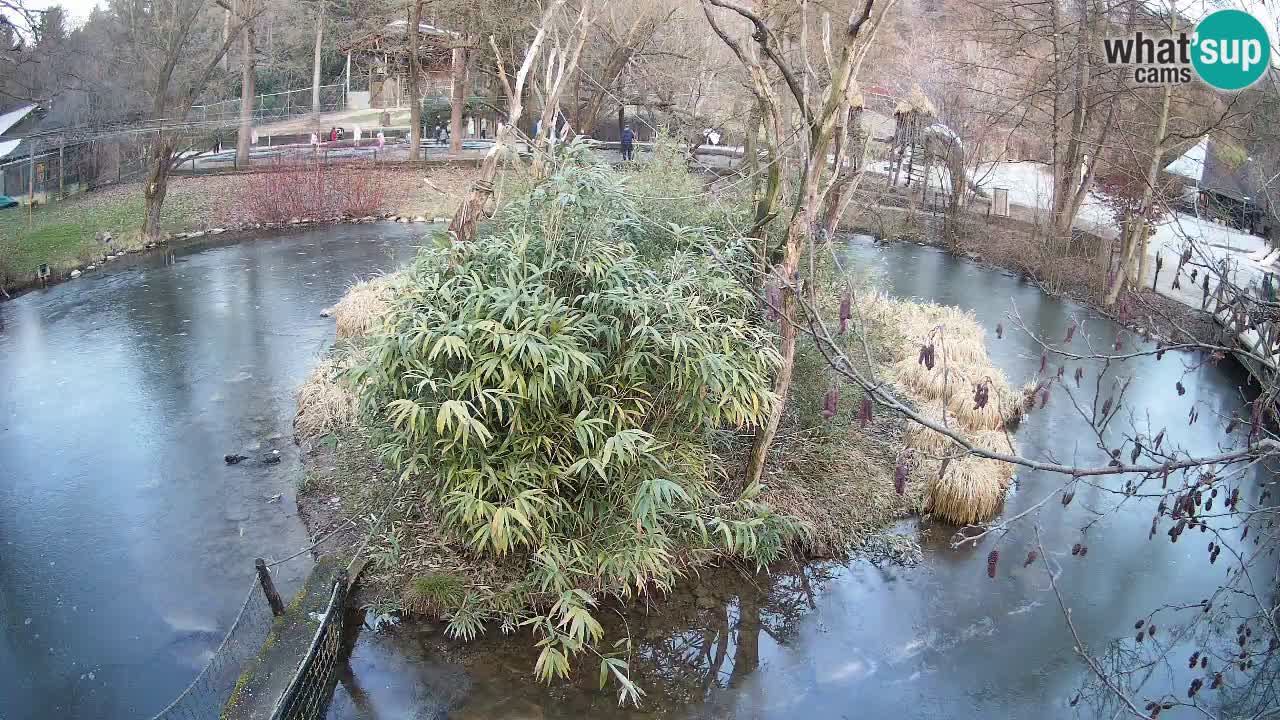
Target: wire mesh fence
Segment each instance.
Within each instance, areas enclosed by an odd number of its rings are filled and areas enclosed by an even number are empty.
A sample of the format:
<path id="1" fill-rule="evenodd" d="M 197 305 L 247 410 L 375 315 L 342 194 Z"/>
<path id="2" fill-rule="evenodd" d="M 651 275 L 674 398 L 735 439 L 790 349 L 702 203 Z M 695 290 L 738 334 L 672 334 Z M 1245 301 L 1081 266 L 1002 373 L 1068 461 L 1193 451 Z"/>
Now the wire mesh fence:
<path id="1" fill-rule="evenodd" d="M 270 601 L 256 572 L 246 571 L 246 588 L 242 602 L 223 638 L 207 664 L 187 687 L 166 707 L 154 716 L 151 720 L 219 720 L 245 669 L 260 654 L 276 620 Z M 310 552 L 314 545 L 282 560 L 270 563 L 270 574 L 287 582 L 305 575 L 313 562 Z"/>
<path id="2" fill-rule="evenodd" d="M 271 629 L 274 619 L 273 612 L 255 577 L 248 585 L 242 605 L 223 640 L 206 666 L 189 686 L 167 707 L 156 715 L 153 720 L 215 720 L 220 717 L 223 707 L 231 695 L 242 670 L 248 661 L 258 654 Z"/>
<path id="3" fill-rule="evenodd" d="M 272 711 L 271 720 L 320 720 L 324 717 L 336 683 L 340 660 L 348 583 L 347 576 L 344 571 L 335 579 L 329 604 L 307 654 L 303 658 L 292 680 Z"/>
<path id="4" fill-rule="evenodd" d="M 255 96 L 253 110 L 255 120 L 275 120 L 309 113 L 313 111 L 313 97 L 311 87 Z M 191 109 L 187 119 L 204 123 L 214 121 L 231 121 L 239 118 L 242 100 L 237 98 L 214 103 L 196 106 Z M 320 112 L 330 112 L 346 109 L 346 88 L 342 83 L 320 86 Z"/>

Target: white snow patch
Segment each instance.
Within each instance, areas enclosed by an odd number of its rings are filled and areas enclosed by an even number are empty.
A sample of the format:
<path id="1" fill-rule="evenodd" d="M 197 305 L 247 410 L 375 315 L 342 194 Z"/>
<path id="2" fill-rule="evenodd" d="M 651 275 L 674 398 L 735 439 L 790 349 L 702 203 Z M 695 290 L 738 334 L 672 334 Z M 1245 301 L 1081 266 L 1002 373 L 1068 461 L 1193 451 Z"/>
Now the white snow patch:
<path id="1" fill-rule="evenodd" d="M 1166 172 L 1184 177 L 1197 182 L 1201 180 L 1205 164 L 1208 141 L 1206 137 L 1181 156 L 1164 167 Z"/>
<path id="2" fill-rule="evenodd" d="M 0 134 L 6 132 L 20 121 L 36 107 L 34 104 L 30 104 L 0 115 Z"/>

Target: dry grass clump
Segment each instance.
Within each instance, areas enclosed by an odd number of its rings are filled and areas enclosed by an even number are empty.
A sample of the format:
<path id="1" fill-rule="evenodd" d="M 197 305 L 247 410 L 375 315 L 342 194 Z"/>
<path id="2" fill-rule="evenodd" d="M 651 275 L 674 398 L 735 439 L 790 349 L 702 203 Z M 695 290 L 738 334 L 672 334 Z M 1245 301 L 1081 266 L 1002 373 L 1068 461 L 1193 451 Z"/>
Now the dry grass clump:
<path id="1" fill-rule="evenodd" d="M 293 423 L 298 440 L 311 440 L 358 426 L 359 404 L 356 394 L 339 380 L 341 375 L 364 359 L 363 351 L 357 343 L 349 342 L 364 337 L 379 325 L 390 307 L 394 275 L 382 275 L 355 283 L 338 303 L 325 311 L 325 315 L 334 317 L 339 345 L 332 354 L 317 365 L 296 392 L 298 411 Z"/>
<path id="2" fill-rule="evenodd" d="M 937 109 L 925 94 L 920 86 L 917 84 L 912 86 L 908 95 L 897 104 L 894 111 L 896 115 L 918 114 L 933 117 L 937 115 Z"/>
<path id="3" fill-rule="evenodd" d="M 945 356 L 947 364 L 966 364 L 971 366 L 992 367 L 985 346 L 986 332 L 971 312 L 962 310 L 956 307 L 902 300 L 888 300 L 881 297 L 877 302 L 887 302 L 895 306 L 889 310 L 906 341 L 918 348 L 932 337 L 936 347 L 939 365 Z M 941 326 L 941 333 L 935 330 Z"/>
<path id="4" fill-rule="evenodd" d="M 357 426 L 359 413 L 358 399 L 353 391 L 341 382 L 340 375 L 357 361 L 352 353 L 342 357 L 331 356 L 319 362 L 296 392 L 298 410 L 294 420 L 295 435 L 300 440 L 311 440 Z"/>
<path id="5" fill-rule="evenodd" d="M 926 506 L 931 512 L 955 524 L 972 524 L 986 521 L 996 516 L 1002 505 L 1005 493 L 1012 479 L 1014 469 L 1008 464 L 969 455 L 950 461 L 943 472 L 932 481 L 927 491 Z"/>
<path id="6" fill-rule="evenodd" d="M 894 324 L 901 331 L 901 340 L 887 374 L 916 402 L 922 415 L 962 432 L 972 445 L 990 451 L 1011 453 L 1017 450 L 1004 430 L 1021 418 L 1022 401 L 986 353 L 983 329 L 969 312 L 933 304 L 891 300 L 882 296 L 868 300 L 869 312 Z M 924 479 L 924 508 L 957 525 L 989 520 L 998 513 L 1013 475 L 1013 467 L 999 461 L 958 453 L 960 447 L 943 434 L 909 421 L 903 435 L 907 446 L 919 452 L 922 458 L 913 474 Z M 920 347 L 931 343 L 935 349 L 935 361 L 932 370 L 919 361 Z M 977 386 L 986 383 L 990 399 L 980 408 L 973 397 Z"/>
<path id="7" fill-rule="evenodd" d="M 815 556 L 833 556 L 853 547 L 891 523 L 918 511 L 923 503 L 924 489 L 921 483 L 909 482 L 901 496 L 894 487 L 894 470 L 903 448 L 903 424 L 897 416 L 885 414 L 876 418 L 865 428 L 849 427 L 833 433 L 822 427 L 780 436 L 770 456 L 762 500 L 775 510 L 801 519 L 809 531 L 801 542 L 804 550 Z"/>
<path id="8" fill-rule="evenodd" d="M 336 322 L 337 339 L 350 339 L 364 336 L 380 323 L 390 307 L 391 291 L 395 275 L 383 275 L 355 283 L 336 305 L 325 311 L 334 317 Z"/>

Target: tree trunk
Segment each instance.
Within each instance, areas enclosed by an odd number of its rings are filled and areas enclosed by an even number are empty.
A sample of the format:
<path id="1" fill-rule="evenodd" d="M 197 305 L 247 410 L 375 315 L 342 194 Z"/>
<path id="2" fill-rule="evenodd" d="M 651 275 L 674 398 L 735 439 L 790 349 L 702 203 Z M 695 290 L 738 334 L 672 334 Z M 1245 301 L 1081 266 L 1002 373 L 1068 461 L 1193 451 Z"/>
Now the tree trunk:
<path id="1" fill-rule="evenodd" d="M 607 95 L 611 94 L 609 90 L 618 80 L 632 55 L 631 50 L 621 53 L 615 52 L 616 57 L 612 56 L 603 73 L 600 87 L 596 87 L 584 109 L 580 105 L 575 113 L 576 130 L 583 135 L 592 135 Z M 626 93 L 620 90 L 615 93 L 617 97 L 624 98 Z"/>
<path id="2" fill-rule="evenodd" d="M 1168 85 L 1163 89 L 1162 100 L 1152 145 L 1151 159 L 1146 171 L 1139 217 L 1131 219 L 1123 242 L 1121 262 L 1110 282 L 1105 299 L 1105 304 L 1110 305 L 1115 303 L 1126 282 L 1132 279 L 1139 287 L 1145 279 L 1142 275 L 1132 278 L 1135 254 L 1140 248 L 1145 257 L 1146 241 L 1146 218 L 1150 217 L 1154 190 L 1162 166 L 1163 146 L 1167 129 L 1172 87 Z M 1146 263 L 1138 262 L 1140 269 Z"/>
<path id="3" fill-rule="evenodd" d="M 759 599 L 753 587 L 742 592 L 739 596 L 739 608 L 736 632 L 733 665 L 727 685 L 731 688 L 738 688 L 760 667 L 760 635 L 763 626 Z"/>
<path id="4" fill-rule="evenodd" d="M 321 107 L 320 89 L 321 85 L 321 61 L 323 38 L 324 9 L 322 3 L 317 3 L 315 38 L 313 56 L 312 99 L 312 124 L 318 138 L 321 128 L 320 121 Z"/>
<path id="5" fill-rule="evenodd" d="M 781 287 L 781 328 L 779 353 L 782 360 L 773 385 L 777 400 L 764 425 L 756 430 L 746 472 L 746 486 L 761 482 L 769 451 L 777 432 L 792 382 L 795 359 L 797 330 L 791 319 L 796 318 L 799 307 L 793 287 L 798 273 L 801 256 L 811 219 L 811 214 L 807 207 L 797 210 L 788 228 L 783 263 L 777 268 L 778 280 Z"/>
<path id="6" fill-rule="evenodd" d="M 255 95 L 255 76 L 256 64 L 255 31 L 252 22 L 245 22 L 242 32 L 243 43 L 241 109 L 236 154 L 237 166 L 248 167 L 250 160 L 250 151 L 252 143 L 254 101 Z"/>
<path id="7" fill-rule="evenodd" d="M 617 82 L 636 53 L 644 48 L 655 33 L 659 22 L 651 22 L 650 13 L 658 9 L 643 3 L 636 6 L 641 10 L 618 44 L 614 46 L 604 64 L 599 83 L 592 83 L 595 86 L 585 109 L 579 104 L 575 104 L 575 130 L 584 135 L 592 135 L 606 97 Z M 624 92 L 618 90 L 616 94 L 620 99 L 626 96 Z"/>
<path id="8" fill-rule="evenodd" d="M 143 231 L 143 239 L 150 242 L 157 242 L 163 238 L 161 211 L 167 192 L 167 182 L 173 154 L 173 146 L 163 135 L 158 134 L 150 143 L 151 167 L 149 171 L 147 183 L 144 188 L 144 199 L 145 213 Z"/>
<path id="9" fill-rule="evenodd" d="M 231 31 L 231 11 L 228 9 L 224 9 L 224 20 L 222 34 L 222 38 L 225 43 Z M 223 72 L 229 72 L 229 53 L 222 55 L 219 62 Z"/>
<path id="10" fill-rule="evenodd" d="M 467 50 L 462 47 L 456 47 L 452 49 L 451 78 L 450 146 L 450 154 L 455 157 L 459 155 L 462 149 L 463 121 L 464 106 L 466 101 Z"/>
<path id="11" fill-rule="evenodd" d="M 839 228 L 839 223 L 853 197 L 852 192 L 863 172 L 867 140 L 862 133 L 862 108 L 851 108 L 849 114 L 847 148 L 843 154 L 848 158 L 849 167 L 836 170 L 840 174 L 833 183 L 824 204 L 823 219 L 823 227 L 829 237 L 833 237 Z"/>
<path id="12" fill-rule="evenodd" d="M 409 53 L 410 132 L 409 161 L 414 163 L 420 159 L 420 149 L 422 137 L 421 105 L 420 92 L 419 30 L 422 3 L 418 0 L 413 0 L 409 21 L 408 33 Z"/>

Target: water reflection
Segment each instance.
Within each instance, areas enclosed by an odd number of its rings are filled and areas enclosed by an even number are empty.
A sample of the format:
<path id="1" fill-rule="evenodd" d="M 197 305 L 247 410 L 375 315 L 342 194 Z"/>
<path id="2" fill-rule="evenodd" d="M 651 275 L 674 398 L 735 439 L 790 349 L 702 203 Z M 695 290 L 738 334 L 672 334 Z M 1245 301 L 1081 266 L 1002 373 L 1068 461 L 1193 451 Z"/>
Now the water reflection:
<path id="1" fill-rule="evenodd" d="M 1073 641 L 1042 569 L 1022 567 L 1021 560 L 1036 541 L 1027 523 L 997 540 L 1004 560 L 995 579 L 987 579 L 985 561 L 997 538 L 956 551 L 948 546 L 953 528 L 925 526 L 920 532 L 925 558 L 918 568 L 880 568 L 865 562 L 775 569 L 771 575 L 736 575 L 713 570 L 668 600 L 622 614 L 635 644 L 635 670 L 648 695 L 642 709 L 618 709 L 613 693 L 596 690 L 596 668 L 585 663 L 572 683 L 544 687 L 531 680 L 534 658 L 529 637 L 492 635 L 467 646 L 445 640 L 434 625 L 413 625 L 361 636 L 351 660 L 348 683 L 358 694 L 340 687 L 329 718 L 480 717 L 909 718 L 1070 717 L 1085 705 L 1069 705 L 1087 675 L 1072 650 Z M 1198 603 L 1224 580 L 1227 564 L 1210 565 L 1201 545 L 1147 541 L 1153 507 L 1127 499 L 1118 479 L 1081 486 L 1071 507 L 1052 503 L 1037 519 L 1050 562 L 1061 571 L 1062 594 L 1086 646 L 1102 653 L 1114 639 L 1131 637 L 1133 623 L 1161 605 Z M 1115 343 L 1117 327 L 1080 306 L 1044 296 L 1033 284 L 929 249 L 906 244 L 880 248 L 856 241 L 848 254 L 855 267 L 876 275 L 891 294 L 953 304 L 973 310 L 982 326 L 993 329 L 1014 308 L 1047 337 L 1061 337 L 1073 321 L 1082 325 L 1077 342 L 1106 347 Z M 1193 402 L 1225 415 L 1240 411 L 1250 392 L 1245 374 L 1232 364 L 1210 365 L 1193 356 L 1170 353 L 1160 362 L 1148 356 L 1108 367 L 1086 362 L 1084 386 L 1109 387 L 1113 378 L 1131 377 L 1130 406 L 1152 411 L 1132 418 L 1132 425 L 1152 435 L 1167 424 L 1168 442 L 1198 453 L 1216 450 L 1218 437 L 1184 421 Z M 1047 407 L 1032 414 L 1016 434 L 1024 454 L 1092 464 L 1105 462 L 1091 430 L 1059 388 Z M 1000 342 L 989 336 L 989 354 L 1016 386 L 1039 370 L 1040 347 L 1020 333 L 1009 331 Z M 1006 503 L 1006 515 L 1029 509 L 1061 484 L 1061 478 L 1022 471 Z M 1143 689 L 1151 694 L 1186 691 L 1186 666 L 1155 674 Z M 1258 466 L 1246 480 L 1253 485 L 1272 474 Z M 1086 559 L 1070 555 L 1076 541 L 1090 546 Z M 1128 417 L 1108 432 L 1132 433 Z M 1172 390 L 1179 380 L 1188 390 L 1184 397 Z"/>
<path id="2" fill-rule="evenodd" d="M 97 273 L 0 304 L 0 623 L 0 715 L 7 719 L 148 717 L 169 702 L 206 662 L 243 598 L 256 555 L 282 557 L 307 542 L 290 493 L 298 468 L 289 438 L 294 410 L 292 390 L 332 340 L 332 322 L 318 316 L 354 277 L 392 266 L 409 255 L 425 230 L 401 225 L 355 225 L 219 246 L 217 242 L 119 261 L 107 274 Z M 221 459 L 230 450 L 256 456 L 280 448 L 286 461 L 272 467 L 250 461 L 229 469 Z M 287 590 L 307 568 L 295 564 L 279 581 Z"/>

